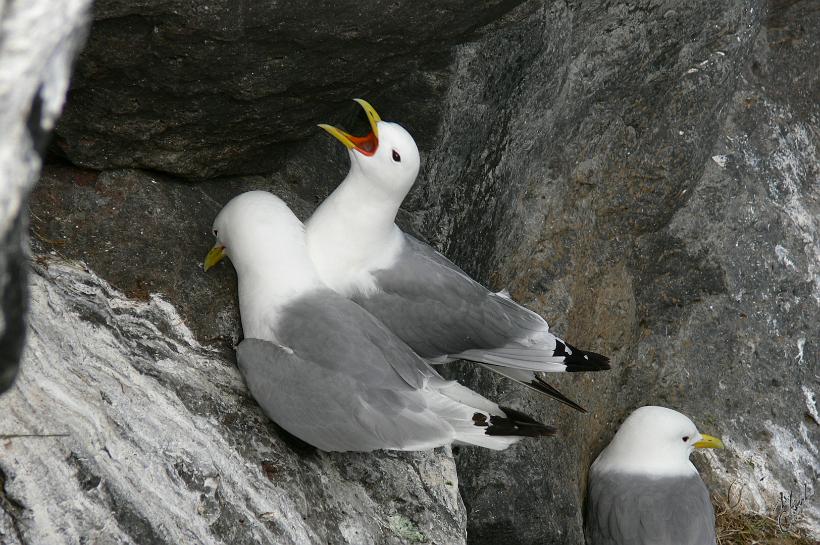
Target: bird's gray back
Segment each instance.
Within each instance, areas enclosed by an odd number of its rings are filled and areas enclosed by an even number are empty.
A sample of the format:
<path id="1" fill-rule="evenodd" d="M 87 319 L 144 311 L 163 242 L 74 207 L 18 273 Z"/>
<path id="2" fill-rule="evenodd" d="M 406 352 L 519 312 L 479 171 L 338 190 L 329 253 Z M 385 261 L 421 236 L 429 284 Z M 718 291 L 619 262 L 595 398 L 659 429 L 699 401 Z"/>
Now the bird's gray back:
<path id="1" fill-rule="evenodd" d="M 653 477 L 615 473 L 598 473 L 590 475 L 585 532 L 588 545 L 715 545 L 715 517 L 708 491 L 699 475 L 675 477 Z"/>
<path id="2" fill-rule="evenodd" d="M 382 448 L 417 449 L 442 445 L 452 440 L 453 430 L 431 410 L 424 386 L 447 383 L 430 366 L 361 307 L 329 290 L 323 290 L 295 300 L 282 310 L 276 329 L 278 344 L 258 339 L 246 339 L 237 348 L 237 360 L 251 392 L 268 416 L 291 433 L 324 450 L 353 450 L 364 451 Z"/>
<path id="3" fill-rule="evenodd" d="M 355 295 L 353 299 L 381 321 L 420 355 L 428 358 L 459 354 L 468 350 L 501 347 L 532 333 L 548 330 L 543 319 L 505 297 L 491 292 L 475 281 L 449 260 L 429 246 L 405 234 L 405 243 L 394 266 L 373 272 L 379 290 L 373 293 Z"/>
<path id="4" fill-rule="evenodd" d="M 440 424 L 429 414 L 425 398 L 398 378 L 398 389 L 375 386 L 365 377 L 358 379 L 344 373 L 341 369 L 333 370 L 301 357 L 295 352 L 270 342 L 256 339 L 244 339 L 237 348 L 237 361 L 251 393 L 268 417 L 292 434 L 322 450 L 331 451 L 367 451 L 385 448 L 410 449 L 429 448 L 450 442 L 451 431 Z"/>
<path id="5" fill-rule="evenodd" d="M 331 370 L 339 370 L 358 379 L 366 377 L 370 385 L 395 389 L 403 386 L 398 382 L 403 380 L 413 388 L 421 388 L 425 381 L 443 380 L 429 365 L 414 353 L 410 348 L 363 308 L 330 290 L 323 290 L 298 299 L 285 308 L 277 328 L 277 337 L 282 344 L 294 350 L 301 358 L 308 359 Z"/>

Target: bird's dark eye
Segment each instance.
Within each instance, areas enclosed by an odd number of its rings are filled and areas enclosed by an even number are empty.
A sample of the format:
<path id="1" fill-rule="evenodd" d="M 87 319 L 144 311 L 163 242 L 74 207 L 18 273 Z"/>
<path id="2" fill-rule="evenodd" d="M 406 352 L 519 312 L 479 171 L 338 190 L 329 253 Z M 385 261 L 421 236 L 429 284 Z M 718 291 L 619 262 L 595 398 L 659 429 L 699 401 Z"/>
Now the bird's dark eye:
<path id="1" fill-rule="evenodd" d="M 218 230 L 214 229 L 213 232 L 214 236 L 217 236 L 218 234 Z"/>
<path id="2" fill-rule="evenodd" d="M 401 158 L 399 153 L 394 149 L 393 151 L 392 149 L 392 159 L 396 162 L 401 162 Z"/>
<path id="3" fill-rule="evenodd" d="M 688 442 L 689 438 L 689 436 L 685 436 L 682 438 L 683 442 Z"/>

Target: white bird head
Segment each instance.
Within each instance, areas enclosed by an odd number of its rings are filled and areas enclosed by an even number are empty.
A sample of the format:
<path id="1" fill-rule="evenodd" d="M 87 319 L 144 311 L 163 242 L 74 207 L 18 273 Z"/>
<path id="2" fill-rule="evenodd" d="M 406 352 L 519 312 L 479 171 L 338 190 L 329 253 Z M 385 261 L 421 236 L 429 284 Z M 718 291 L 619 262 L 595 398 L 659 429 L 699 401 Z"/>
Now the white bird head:
<path id="1" fill-rule="evenodd" d="M 240 312 L 245 337 L 275 341 L 275 328 L 277 312 L 291 301 L 323 286 L 307 254 L 303 224 L 282 200 L 265 191 L 250 191 L 233 198 L 217 215 L 212 228 L 216 243 L 203 261 L 206 272 L 226 256 L 230 258 L 238 276 Z"/>
<path id="2" fill-rule="evenodd" d="M 214 221 L 212 230 L 217 242 L 206 257 L 204 263 L 205 272 L 226 256 L 230 258 L 240 277 L 244 274 L 271 274 L 282 273 L 290 269 L 297 270 L 297 274 L 306 274 L 303 269 L 310 269 L 305 244 L 304 226 L 283 201 L 270 193 L 263 191 L 249 191 L 235 197 L 224 206 Z"/>
<path id="3" fill-rule="evenodd" d="M 674 410 L 657 406 L 644 406 L 634 411 L 623 423 L 609 444 L 600 454 L 593 465 L 593 471 L 615 471 L 627 473 L 653 474 L 659 476 L 688 474 L 697 471 L 689 460 L 690 453 L 697 448 L 723 448 L 723 444 L 718 438 L 700 433 L 695 425 L 688 417 Z"/>
<path id="4" fill-rule="evenodd" d="M 351 160 L 351 175 L 361 175 L 373 185 L 373 190 L 380 190 L 401 201 L 415 182 L 420 166 L 420 155 L 414 139 L 404 128 L 395 123 L 382 121 L 379 115 L 369 103 L 362 99 L 354 99 L 365 111 L 371 126 L 371 133 L 362 137 L 353 136 L 335 127 L 324 124 L 318 125 L 341 141 L 348 150 Z"/>

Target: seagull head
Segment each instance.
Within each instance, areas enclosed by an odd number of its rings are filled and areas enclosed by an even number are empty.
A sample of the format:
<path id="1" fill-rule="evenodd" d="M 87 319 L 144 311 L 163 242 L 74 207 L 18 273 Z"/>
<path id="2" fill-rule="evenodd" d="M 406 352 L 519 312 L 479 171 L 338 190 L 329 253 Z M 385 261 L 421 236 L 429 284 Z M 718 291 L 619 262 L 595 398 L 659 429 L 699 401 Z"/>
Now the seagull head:
<path id="1" fill-rule="evenodd" d="M 373 190 L 381 190 L 403 199 L 415 181 L 420 165 L 420 155 L 414 139 L 404 128 L 395 123 L 382 121 L 379 115 L 369 103 L 362 99 L 354 99 L 364 110 L 368 118 L 371 129 L 370 133 L 361 137 L 354 136 L 330 125 L 323 124 L 318 125 L 339 140 L 348 149 L 351 160 L 351 174 L 362 176 L 373 185 Z"/>
<path id="2" fill-rule="evenodd" d="M 608 446 L 603 450 L 593 465 L 594 470 L 652 474 L 660 476 L 687 474 L 696 470 L 688 459 L 694 449 L 711 448 L 723 448 L 723 442 L 715 437 L 700 433 L 695 425 L 688 417 L 674 410 L 657 406 L 644 406 L 634 411 L 623 423 Z"/>
<path id="3" fill-rule="evenodd" d="M 250 191 L 236 196 L 224 206 L 215 219 L 212 228 L 216 242 L 204 260 L 203 269 L 207 271 L 228 256 L 239 274 L 273 271 L 293 265 L 301 255 L 307 256 L 304 246 L 304 228 L 301 222 L 281 199 L 265 191 Z"/>

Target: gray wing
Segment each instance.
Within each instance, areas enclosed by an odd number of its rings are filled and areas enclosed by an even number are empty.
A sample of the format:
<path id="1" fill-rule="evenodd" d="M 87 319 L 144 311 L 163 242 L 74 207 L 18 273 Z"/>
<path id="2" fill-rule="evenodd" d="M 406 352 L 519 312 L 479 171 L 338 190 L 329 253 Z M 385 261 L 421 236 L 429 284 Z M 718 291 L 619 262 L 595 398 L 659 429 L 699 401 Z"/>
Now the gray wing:
<path id="1" fill-rule="evenodd" d="M 428 408 L 424 397 L 397 375 L 379 374 L 372 376 L 352 376 L 345 373 L 341 366 L 323 365 L 273 343 L 256 339 L 245 339 L 237 348 L 238 364 L 252 395 L 268 417 L 290 433 L 325 451 L 368 451 L 385 448 L 412 450 L 430 448 L 448 443 L 452 440 L 452 429 L 442 423 Z"/>
<path id="2" fill-rule="evenodd" d="M 588 545 L 716 545 L 714 512 L 707 489 L 698 475 L 683 477 L 650 478 L 643 476 L 599 473 L 591 475 L 587 503 L 586 537 Z"/>
<path id="3" fill-rule="evenodd" d="M 357 379 L 398 387 L 401 378 L 411 387 L 418 389 L 431 382 L 440 383 L 445 382 L 433 368 L 380 322 L 360 306 L 328 289 L 313 293 L 297 300 L 284 309 L 280 322 L 277 326 L 277 336 L 280 342 L 296 351 L 303 357 L 331 370 L 340 371 Z"/>
<path id="4" fill-rule="evenodd" d="M 540 316 L 518 305 L 502 295 L 494 294 L 473 280 L 454 264 L 429 246 L 405 234 L 405 243 L 396 263 L 392 267 L 375 271 L 374 276 L 379 289 L 376 293 L 354 296 L 354 300 L 383 322 L 422 357 L 455 356 L 471 349 L 501 347 L 526 336 L 548 331 L 548 325 Z"/>
<path id="5" fill-rule="evenodd" d="M 238 363 L 253 396 L 272 420 L 294 435 L 324 450 L 424 449 L 442 445 L 452 441 L 453 429 L 427 405 L 435 400 L 421 390 L 428 385 L 436 387 L 448 384 L 430 366 L 363 309 L 331 291 L 327 290 L 297 300 L 282 311 L 276 337 L 283 346 L 256 339 L 246 339 L 237 348 Z"/>
<path id="6" fill-rule="evenodd" d="M 466 359 L 497 366 L 528 370 L 533 372 L 586 371 L 609 369 L 608 358 L 595 353 L 579 350 L 552 335 L 545 320 L 537 314 L 514 302 L 507 295 L 492 292 L 473 280 L 449 260 L 429 246 L 405 234 L 405 242 L 396 262 L 390 267 L 372 272 L 378 288 L 373 292 L 354 294 L 353 299 L 381 321 L 421 356 L 432 359 L 446 357 Z"/>

